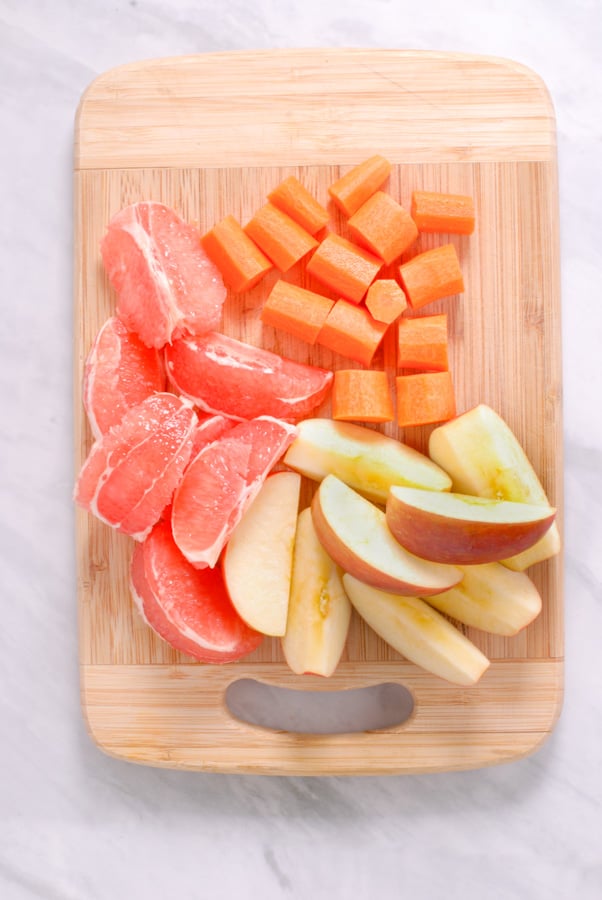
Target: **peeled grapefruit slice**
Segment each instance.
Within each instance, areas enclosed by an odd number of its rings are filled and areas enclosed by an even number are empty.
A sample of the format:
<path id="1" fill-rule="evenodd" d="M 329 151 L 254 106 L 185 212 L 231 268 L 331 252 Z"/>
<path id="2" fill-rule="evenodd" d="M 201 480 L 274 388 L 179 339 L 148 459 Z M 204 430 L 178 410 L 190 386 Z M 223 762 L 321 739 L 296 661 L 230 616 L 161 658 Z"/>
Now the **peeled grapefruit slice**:
<path id="1" fill-rule="evenodd" d="M 242 420 L 267 415 L 289 421 L 297 421 L 309 415 L 324 399 L 331 385 L 333 373 L 328 370 L 295 362 L 281 357 L 277 354 L 236 340 L 219 333 L 214 332 L 206 335 L 176 340 L 165 350 L 168 377 L 176 390 L 190 399 L 204 411 L 221 413 L 235 419 Z"/>
<path id="2" fill-rule="evenodd" d="M 204 447 L 190 464 L 174 495 L 171 523 L 175 542 L 188 561 L 198 568 L 215 566 L 222 550 L 234 528 L 258 492 L 269 472 L 296 436 L 296 427 L 270 417 L 261 417 L 237 425 L 217 440 Z"/>
<path id="3" fill-rule="evenodd" d="M 193 444 L 190 457 L 191 462 L 195 458 L 199 451 L 207 444 L 215 440 L 227 431 L 234 427 L 234 423 L 232 420 L 220 415 L 201 415 L 199 417 L 199 423 L 196 428 L 193 435 Z"/>
<path id="4" fill-rule="evenodd" d="M 174 211 L 160 203 L 149 201 L 130 205 L 114 216 L 100 245 L 102 258 L 110 281 L 118 296 L 117 314 L 129 330 L 137 333 L 146 346 L 160 348 L 171 340 L 172 336 L 189 333 L 204 333 L 219 327 L 226 290 L 219 271 L 201 247 L 199 232 L 180 218 Z"/>
<path id="5" fill-rule="evenodd" d="M 130 580 L 132 595 L 146 623 L 173 647 L 203 662 L 224 663 L 236 660 L 248 654 L 261 643 L 263 636 L 246 625 L 234 609 L 226 591 L 220 568 L 196 570 L 182 555 L 174 543 L 169 522 L 163 521 L 155 526 L 144 542 L 135 545 L 130 572 Z"/>
<path id="6" fill-rule="evenodd" d="M 161 355 L 156 349 L 147 347 L 135 333 L 129 332 L 119 318 L 111 317 L 105 323 L 97 335 L 85 363 L 83 390 L 83 402 L 94 436 L 98 438 L 121 421 L 125 412 L 155 392 L 165 391 L 165 372 Z"/>
<path id="7" fill-rule="evenodd" d="M 121 422 L 94 444 L 82 468 L 76 485 L 74 497 L 76 503 L 119 531 L 130 535 L 139 541 L 144 539 L 170 501 L 190 456 L 197 419 L 193 410 L 187 402 L 170 393 L 156 393 L 126 412 Z"/>

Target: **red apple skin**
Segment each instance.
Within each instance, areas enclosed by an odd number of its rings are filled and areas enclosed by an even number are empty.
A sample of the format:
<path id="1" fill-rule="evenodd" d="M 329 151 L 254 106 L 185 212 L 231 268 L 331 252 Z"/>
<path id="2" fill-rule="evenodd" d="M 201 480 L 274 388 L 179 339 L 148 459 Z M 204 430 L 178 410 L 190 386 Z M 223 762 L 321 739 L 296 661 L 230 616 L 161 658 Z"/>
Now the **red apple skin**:
<path id="1" fill-rule="evenodd" d="M 446 589 L 439 586 L 410 583 L 395 577 L 364 560 L 342 541 L 327 520 L 322 511 L 319 492 L 314 495 L 311 508 L 313 521 L 316 532 L 323 547 L 328 554 L 344 572 L 373 587 L 411 597 L 428 597 Z M 458 569 L 457 578 L 451 579 L 457 584 L 461 579 L 461 574 Z"/>
<path id="2" fill-rule="evenodd" d="M 456 565 L 480 564 L 499 561 L 528 549 L 546 534 L 555 519 L 555 510 L 541 519 L 527 522 L 486 522 L 448 517 L 407 504 L 399 498 L 390 493 L 387 501 L 386 512 L 387 525 L 395 538 L 408 551 L 427 560 Z"/>

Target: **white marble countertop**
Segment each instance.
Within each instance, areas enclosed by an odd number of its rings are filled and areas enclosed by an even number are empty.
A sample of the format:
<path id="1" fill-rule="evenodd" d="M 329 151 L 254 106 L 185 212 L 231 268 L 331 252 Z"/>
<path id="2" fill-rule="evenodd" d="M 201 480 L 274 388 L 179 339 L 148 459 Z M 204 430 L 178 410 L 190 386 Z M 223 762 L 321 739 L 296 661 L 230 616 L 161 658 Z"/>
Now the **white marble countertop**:
<path id="1" fill-rule="evenodd" d="M 0 802 L 0 896 L 5 900 L 115 900 L 137 898 L 417 897 L 426 900 L 597 898 L 602 897 L 602 671 L 600 651 L 602 628 L 602 470 L 600 254 L 602 69 L 600 51 L 602 24 L 599 0 L 501 0 L 414 4 L 393 0 L 210 2 L 123 0 L 75 4 L 66 0 L 2 0 L 0 7 L 0 89 L 2 201 L 0 256 L 3 421 L 0 439 L 2 487 L 0 560 L 2 576 Z M 102 755 L 87 737 L 79 708 L 72 505 L 72 333 L 71 160 L 74 112 L 82 90 L 103 70 L 134 59 L 220 50 L 333 45 L 425 48 L 509 56 L 535 69 L 549 86 L 557 111 L 561 208 L 566 476 L 566 689 L 564 710 L 554 734 L 535 755 L 517 763 L 479 771 L 422 776 L 317 779 L 197 774 L 138 767 Z"/>

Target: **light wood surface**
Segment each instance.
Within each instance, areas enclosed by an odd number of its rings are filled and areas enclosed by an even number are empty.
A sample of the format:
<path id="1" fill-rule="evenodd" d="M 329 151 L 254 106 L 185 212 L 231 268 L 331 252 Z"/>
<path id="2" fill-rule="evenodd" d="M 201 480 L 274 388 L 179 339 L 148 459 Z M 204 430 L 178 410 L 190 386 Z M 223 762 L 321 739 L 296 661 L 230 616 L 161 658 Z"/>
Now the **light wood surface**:
<path id="1" fill-rule="evenodd" d="M 478 225 L 472 237 L 454 237 L 467 285 L 464 295 L 432 304 L 430 312 L 448 312 L 451 336 L 450 359 L 459 412 L 483 401 L 497 410 L 517 433 L 562 518 L 562 447 L 558 212 L 554 116 L 546 89 L 534 74 L 515 63 L 483 57 L 412 52 L 331 50 L 219 54 L 136 63 L 111 71 L 93 83 L 84 96 L 77 115 L 75 149 L 75 434 L 78 470 L 92 442 L 81 404 L 82 363 L 98 328 L 114 308 L 114 299 L 100 264 L 98 244 L 109 218 L 125 204 L 144 199 L 162 200 L 204 230 L 228 212 L 247 222 L 272 187 L 288 174 L 297 174 L 324 203 L 328 184 L 351 165 L 378 151 L 395 163 L 389 190 L 405 206 L 414 187 L 474 195 Z M 530 572 L 543 597 L 543 614 L 515 638 L 503 638 L 463 629 L 493 661 L 479 685 L 466 689 L 450 686 L 410 665 L 354 617 L 342 663 L 332 680 L 295 676 L 285 666 L 278 641 L 269 639 L 247 660 L 221 667 L 198 665 L 162 642 L 139 619 L 128 594 L 128 569 L 131 541 L 77 510 L 77 545 L 82 703 L 91 736 L 107 752 L 137 762 L 212 771 L 317 774 L 413 772 L 477 767 L 518 758 L 537 748 L 553 728 L 562 702 L 563 609 L 561 557 L 534 567 Z M 246 677 L 303 690 L 341 689 L 390 681 L 402 683 L 414 694 L 414 713 L 404 725 L 383 731 L 337 735 L 291 735 L 239 722 L 226 709 L 223 695 L 229 683 Z M 325 350 L 312 350 L 259 324 L 260 304 L 277 276 L 272 274 L 252 292 L 226 301 L 223 330 L 236 337 L 272 347 L 285 356 L 331 366 L 349 364 Z M 401 431 L 391 424 L 385 430 L 424 450 L 430 428 Z M 392 336 L 374 363 L 394 370 L 395 354 Z M 448 238 L 423 236 L 417 249 L 427 249 Z M 343 229 L 342 220 L 332 211 L 332 225 Z M 307 281 L 301 267 L 291 275 Z M 312 488 L 306 484 L 303 496 L 308 503 Z"/>

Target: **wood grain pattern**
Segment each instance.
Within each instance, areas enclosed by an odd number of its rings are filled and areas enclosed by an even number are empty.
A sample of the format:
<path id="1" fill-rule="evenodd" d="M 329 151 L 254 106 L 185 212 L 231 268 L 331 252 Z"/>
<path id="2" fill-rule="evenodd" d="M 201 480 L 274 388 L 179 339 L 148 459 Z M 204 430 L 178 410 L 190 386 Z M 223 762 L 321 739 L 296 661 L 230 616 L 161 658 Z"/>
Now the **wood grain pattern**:
<path id="1" fill-rule="evenodd" d="M 561 385 L 558 226 L 554 119 L 547 93 L 538 78 L 517 64 L 488 58 L 395 51 L 344 51 L 339 50 L 210 55 L 138 63 L 111 71 L 92 84 L 81 101 L 76 128 L 75 219 L 75 438 L 78 469 L 92 442 L 81 404 L 81 376 L 84 358 L 98 329 L 115 304 L 100 262 L 97 245 L 110 217 L 125 204 L 142 199 L 162 200 L 204 229 L 229 211 L 246 222 L 271 188 L 287 174 L 297 174 L 324 203 L 328 184 L 349 166 L 373 152 L 384 152 L 394 163 L 390 193 L 407 206 L 412 188 L 473 194 L 479 223 L 473 237 L 454 237 L 466 281 L 465 294 L 431 305 L 432 312 L 447 311 L 451 325 L 450 363 L 460 412 L 481 401 L 494 406 L 516 431 L 555 505 L 562 507 Z M 494 663 L 476 688 L 458 689 L 412 667 L 354 617 L 342 664 L 332 680 L 298 677 L 287 671 L 278 642 L 269 639 L 246 661 L 223 667 L 198 666 L 160 641 L 139 619 L 128 596 L 130 541 L 78 510 L 77 537 L 82 702 L 91 735 L 105 751 L 139 762 L 218 771 L 319 774 L 429 771 L 486 765 L 522 756 L 537 747 L 553 727 L 561 704 L 563 636 L 562 559 L 535 566 L 531 573 L 545 601 L 541 617 L 517 637 L 503 638 L 464 629 Z M 223 705 L 226 685 L 244 676 L 313 691 L 399 680 L 415 695 L 415 713 L 403 727 L 376 733 L 325 736 L 284 735 L 234 721 Z M 259 324 L 260 304 L 277 275 L 271 275 L 252 292 L 227 299 L 223 330 L 239 338 L 268 345 L 292 359 L 309 360 L 306 346 Z M 403 432 L 390 424 L 385 430 L 424 450 L 430 427 Z M 374 362 L 395 369 L 395 350 L 391 338 Z M 328 366 L 350 363 L 318 348 L 310 360 Z M 441 236 L 423 236 L 413 252 L 441 243 Z M 300 265 L 291 275 L 312 287 Z M 333 226 L 345 228 L 336 211 L 332 212 Z"/>

